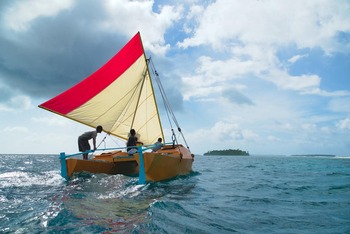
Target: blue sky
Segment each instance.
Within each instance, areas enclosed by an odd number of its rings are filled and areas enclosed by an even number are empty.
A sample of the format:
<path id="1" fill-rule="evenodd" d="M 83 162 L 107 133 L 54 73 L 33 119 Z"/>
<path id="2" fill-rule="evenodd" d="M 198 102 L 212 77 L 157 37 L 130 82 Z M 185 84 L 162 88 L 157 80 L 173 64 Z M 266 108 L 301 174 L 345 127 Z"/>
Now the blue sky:
<path id="1" fill-rule="evenodd" d="M 188 0 L 171 1 L 81 0 L 41 0 L 25 1 L 14 0 L 0 2 L 0 105 L 1 153 L 75 153 L 77 149 L 76 142 L 79 135 L 90 128 L 38 108 L 38 105 L 65 90 L 86 77 L 110 59 L 136 32 L 140 31 L 146 52 L 153 60 L 190 148 L 193 153 L 200 154 L 215 149 L 237 148 L 248 151 L 252 154 L 334 154 L 350 157 L 350 2 L 345 0 L 309 0 L 305 1 L 249 0 L 245 1 L 233 0 L 204 1 Z M 118 147 L 124 144 L 108 137 L 102 147 Z M 163 124 L 169 137 L 169 126 L 164 118 Z M 98 142 L 102 140 L 104 134 L 98 137 Z"/>

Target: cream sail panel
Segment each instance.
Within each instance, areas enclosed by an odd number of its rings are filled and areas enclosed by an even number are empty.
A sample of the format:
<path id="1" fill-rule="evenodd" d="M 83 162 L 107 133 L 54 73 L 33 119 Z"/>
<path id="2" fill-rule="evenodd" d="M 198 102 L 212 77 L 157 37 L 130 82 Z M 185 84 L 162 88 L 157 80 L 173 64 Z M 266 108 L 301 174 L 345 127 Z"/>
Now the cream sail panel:
<path id="1" fill-rule="evenodd" d="M 146 63 L 142 55 L 132 66 L 117 79 L 101 92 L 93 98 L 78 108 L 67 114 L 68 117 L 89 125 L 102 125 L 106 131 L 110 131 L 117 135 L 118 135 L 118 126 L 115 126 L 119 121 L 120 125 L 126 125 L 125 128 L 130 130 L 133 113 L 136 108 L 139 91 L 140 93 L 141 84 L 146 67 Z"/>
<path id="2" fill-rule="evenodd" d="M 142 139 L 143 143 L 148 144 L 153 144 L 160 137 L 162 137 L 162 133 L 157 110 L 154 99 L 153 91 L 149 77 L 147 75 L 140 97 L 140 101 L 137 109 L 137 113 L 135 117 L 134 124 L 135 129 L 138 129 L 138 133 L 140 134 L 140 139 Z M 153 104 L 155 108 L 150 108 Z M 147 119 L 147 122 L 145 123 L 144 119 Z M 143 140 L 143 139 L 147 139 L 147 141 Z"/>
<path id="3" fill-rule="evenodd" d="M 150 80 L 148 75 L 146 61 L 142 55 L 131 67 L 114 82 L 99 94 L 74 111 L 70 112 L 67 116 L 80 122 L 90 125 L 102 125 L 106 131 L 108 131 L 115 135 L 126 139 L 131 127 L 135 128 L 140 135 L 140 140 L 147 144 L 152 144 L 155 138 L 160 137 L 161 133 L 160 125 Z M 152 129 L 151 133 L 146 134 L 144 130 Z M 142 80 L 147 73 L 147 78 L 143 84 Z M 145 91 L 139 93 L 142 86 Z M 136 116 L 134 118 L 134 113 L 137 108 Z M 140 105 L 136 108 L 137 103 Z M 134 119 L 134 125 L 132 122 Z"/>

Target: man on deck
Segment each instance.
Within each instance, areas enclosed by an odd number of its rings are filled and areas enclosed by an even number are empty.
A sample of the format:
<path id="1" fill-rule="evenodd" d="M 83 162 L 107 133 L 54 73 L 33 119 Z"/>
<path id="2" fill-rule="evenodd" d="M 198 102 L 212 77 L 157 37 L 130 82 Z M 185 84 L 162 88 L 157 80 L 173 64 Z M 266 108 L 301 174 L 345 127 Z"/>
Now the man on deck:
<path id="1" fill-rule="evenodd" d="M 158 138 L 158 141 L 154 143 L 154 148 L 153 146 L 152 152 L 155 152 L 159 150 L 163 146 L 162 139 L 163 138 Z"/>

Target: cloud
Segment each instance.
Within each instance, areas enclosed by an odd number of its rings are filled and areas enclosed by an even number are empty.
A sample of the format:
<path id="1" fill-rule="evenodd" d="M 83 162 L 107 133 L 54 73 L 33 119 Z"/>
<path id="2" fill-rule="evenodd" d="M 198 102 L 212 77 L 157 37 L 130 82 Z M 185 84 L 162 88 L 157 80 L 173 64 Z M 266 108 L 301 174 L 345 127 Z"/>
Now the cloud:
<path id="1" fill-rule="evenodd" d="M 346 130 L 350 130 L 350 117 L 348 117 L 344 119 L 339 121 L 337 125 L 340 129 Z"/>
<path id="2" fill-rule="evenodd" d="M 12 96 L 5 100 L 0 101 L 0 111 L 22 111 L 27 110 L 32 107 L 31 103 L 31 99 L 27 96 L 19 95 L 15 95 L 17 96 Z"/>
<path id="3" fill-rule="evenodd" d="M 17 134 L 28 133 L 29 131 L 27 127 L 17 126 L 13 126 L 15 127 L 7 127 L 2 131 L 13 134 Z"/>
<path id="4" fill-rule="evenodd" d="M 214 60 L 213 58 L 206 56 L 202 56 L 197 61 L 198 65 L 194 75 L 182 76 L 182 80 L 186 87 L 183 87 L 183 91 L 184 99 L 187 100 L 191 98 L 206 97 L 217 95 L 224 95 L 227 97 L 231 97 L 230 100 L 239 102 L 242 101 L 243 96 L 240 92 L 247 87 L 239 82 L 242 77 L 248 73 L 255 71 L 259 71 L 261 68 L 261 64 L 250 61 L 244 61 L 234 58 L 223 60 Z M 240 100 L 231 99 L 235 94 L 238 99 L 238 95 Z M 245 97 L 245 103 L 253 103 Z M 231 95 L 228 90 L 232 91 Z"/>
<path id="5" fill-rule="evenodd" d="M 243 136 L 241 129 L 239 128 L 237 124 L 230 123 L 221 121 L 214 123 L 214 125 L 209 129 L 199 129 L 196 134 L 198 136 L 194 138 L 200 140 L 206 138 L 209 136 L 211 136 L 212 141 L 216 143 L 221 142 L 229 142 L 235 140 L 240 140 L 244 137 Z"/>
<path id="6" fill-rule="evenodd" d="M 270 135 L 268 137 L 267 135 L 267 139 L 270 141 L 275 142 L 281 142 L 281 139 L 275 136 L 271 135 Z"/>
<path id="7" fill-rule="evenodd" d="M 338 46 L 333 40 L 339 31 L 350 31 L 350 17 L 348 13 L 348 1 L 335 2 L 331 1 L 308 1 L 307 3 L 300 1 L 285 1 L 281 2 L 271 1 L 255 1 L 251 0 L 242 5 L 240 1 L 220 0 L 209 5 L 200 17 L 198 26 L 192 37 L 185 39 L 180 45 L 186 48 L 190 46 L 197 46 L 203 44 L 208 44 L 216 48 L 221 48 L 227 45 L 241 43 L 245 44 L 274 45 L 282 46 L 291 43 L 296 44 L 298 48 L 309 48 L 320 47 L 325 51 L 334 51 Z"/>
<path id="8" fill-rule="evenodd" d="M 319 88 L 310 88 L 312 89 L 308 89 L 301 92 L 301 94 L 309 94 L 321 96 L 326 97 L 339 97 L 350 96 L 350 91 L 345 90 L 329 91 L 322 90 Z"/>
<path id="9" fill-rule="evenodd" d="M 6 102 L 11 98 L 12 94 L 11 89 L 10 91 L 9 87 L 0 86 L 0 102 Z"/>
<path id="10" fill-rule="evenodd" d="M 55 16 L 60 12 L 71 8 L 73 4 L 73 0 L 53 0 L 49 1 L 43 0 L 38 0 L 34 1 L 13 1 L 13 4 L 6 9 L 3 14 L 3 21 L 5 26 L 12 30 L 19 31 L 23 31 L 27 30 L 30 26 L 31 22 L 38 18 L 43 17 L 51 17 Z"/>
<path id="11" fill-rule="evenodd" d="M 189 11 L 186 15 L 186 21 L 183 25 L 183 29 L 186 34 L 191 34 L 198 23 L 197 18 L 198 20 L 205 10 L 205 7 L 202 5 L 191 5 Z"/>
<path id="12" fill-rule="evenodd" d="M 165 31 L 174 24 L 181 15 L 181 7 L 162 5 L 157 12 L 153 12 L 153 1 L 129 1 L 125 0 L 111 1 L 84 1 L 80 0 L 48 1 L 39 0 L 30 2 L 22 1 L 12 1 L 1 6 L 0 10 L 3 14 L 0 24 L 0 79 L 8 86 L 33 97 L 51 97 L 63 91 L 77 83 L 92 73 L 109 60 L 137 31 L 141 31 L 144 42 L 145 49 L 162 57 L 170 46 L 165 43 L 164 37 Z"/>
<path id="13" fill-rule="evenodd" d="M 61 117 L 55 116 L 52 116 L 48 117 L 33 117 L 32 120 L 33 122 L 45 125 L 46 126 L 60 126 L 60 127 L 69 125 L 71 121 Z"/>
<path id="14" fill-rule="evenodd" d="M 290 75 L 286 72 L 287 71 L 274 69 L 274 70 L 269 71 L 266 75 L 262 75 L 263 79 L 267 80 L 273 83 L 278 87 L 284 89 L 300 91 L 306 91 L 311 90 L 318 87 L 320 84 L 321 78 L 316 75 L 306 75 L 294 76 Z"/>
<path id="15" fill-rule="evenodd" d="M 106 17 L 101 23 L 103 28 L 108 31 L 117 31 L 129 37 L 133 36 L 137 31 L 141 31 L 145 47 L 157 55 L 164 55 L 169 48 L 169 45 L 165 45 L 164 35 L 167 29 L 171 27 L 174 23 L 182 17 L 182 10 L 181 6 L 177 7 L 176 6 L 164 5 L 159 7 L 158 12 L 153 12 L 153 1 L 139 1 L 117 0 L 105 1 L 104 8 L 106 13 Z"/>
<path id="16" fill-rule="evenodd" d="M 296 55 L 294 56 L 289 59 L 288 58 L 288 62 L 293 64 L 294 63 L 295 63 L 301 59 L 308 56 L 309 55 L 304 55 L 306 54 L 302 55 Z"/>
<path id="17" fill-rule="evenodd" d="M 252 105 L 254 104 L 252 100 L 250 98 L 243 94 L 239 91 L 235 89 L 227 89 L 222 92 L 223 97 L 230 101 L 231 103 L 235 103 L 241 105 Z"/>
<path id="18" fill-rule="evenodd" d="M 216 149 L 220 149 L 239 148 L 247 150 L 249 145 L 244 143 L 247 141 L 253 144 L 254 143 L 259 142 L 260 138 L 259 134 L 251 130 L 247 129 L 242 129 L 238 124 L 228 121 L 217 121 L 212 125 L 205 127 L 199 128 L 192 132 L 187 135 L 190 137 L 190 146 L 196 148 L 202 152 L 195 152 L 198 153 L 203 153 L 210 150 Z M 216 113 L 219 115 L 222 113 Z M 208 137 L 211 139 L 208 141 Z M 203 142 L 206 142 L 204 146 Z"/>
<path id="19" fill-rule="evenodd" d="M 7 86 L 35 97 L 50 97 L 61 92 L 89 75 L 110 58 L 121 46 L 121 42 L 116 43 L 121 35 L 112 36 L 105 33 L 103 37 L 100 37 L 97 29 L 92 22 L 98 17 L 92 13 L 86 18 L 81 18 L 86 12 L 86 6 L 93 7 L 89 1 L 90 4 L 84 4 L 71 9 L 71 14 L 65 14 L 57 11 L 55 17 L 44 19 L 40 17 L 28 24 L 25 31 L 14 31 L 8 30 L 4 27 L 0 28 L 1 33 L 0 36 L 0 78 Z M 23 1 L 14 1 L 12 6 L 16 9 L 22 9 Z M 99 14 L 98 2 L 93 12 Z M 11 12 L 16 16 L 20 12 Z M 1 25 L 4 26 L 6 22 L 3 21 Z M 41 15 L 37 12 L 36 16 Z M 24 6 L 28 5 L 24 2 Z"/>
<path id="20" fill-rule="evenodd" d="M 343 113 L 350 114 L 350 97 L 338 97 L 331 99 L 329 103 L 328 102 L 328 107 L 330 111 L 339 113 Z M 349 93 L 348 95 L 350 95 Z"/>
<path id="21" fill-rule="evenodd" d="M 227 83 L 237 82 L 232 79 L 242 78 L 246 79 L 252 75 L 272 83 L 281 89 L 295 91 L 300 93 L 324 96 L 335 96 L 348 95 L 347 91 L 329 91 L 321 90 L 321 77 L 317 74 L 293 74 L 283 66 L 282 60 L 279 56 L 279 52 L 289 46 L 295 46 L 298 50 L 319 48 L 327 55 L 338 52 L 349 52 L 350 42 L 346 40 L 348 34 L 338 32 L 350 32 L 350 17 L 348 13 L 349 5 L 346 1 L 335 2 L 331 1 L 310 1 L 306 3 L 299 1 L 278 2 L 272 1 L 248 1 L 243 4 L 239 1 L 218 0 L 212 3 L 204 9 L 201 15 L 195 13 L 198 22 L 189 37 L 178 43 L 179 47 L 184 48 L 209 46 L 217 58 L 215 59 L 209 56 L 202 56 L 198 61 L 199 65 L 192 78 L 198 81 L 193 87 L 187 90 L 201 89 L 212 84 L 218 85 L 218 80 Z M 295 51 L 297 54 L 291 56 L 288 61 L 291 66 L 301 59 L 309 56 Z M 207 87 L 205 91 L 209 91 L 207 97 L 214 90 Z M 185 96 L 189 98 L 192 94 L 186 92 Z M 186 75 L 186 80 L 192 76 Z M 197 95 L 195 91 L 192 95 Z"/>

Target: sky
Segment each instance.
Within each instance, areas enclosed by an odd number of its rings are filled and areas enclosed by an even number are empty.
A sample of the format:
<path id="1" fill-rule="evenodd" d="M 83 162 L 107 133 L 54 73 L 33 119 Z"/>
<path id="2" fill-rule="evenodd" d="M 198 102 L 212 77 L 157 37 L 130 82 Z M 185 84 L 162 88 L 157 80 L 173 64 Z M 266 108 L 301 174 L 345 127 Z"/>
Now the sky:
<path id="1" fill-rule="evenodd" d="M 332 154 L 350 157 L 350 1 L 346 0 L 219 0 L 215 1 L 209 0 L 104 0 L 2 0 L 0 4 L 0 147 L 0 154 L 40 154 L 77 153 L 77 137 L 91 128 L 39 108 L 40 104 L 64 91 L 88 76 L 104 64 L 115 54 L 139 31 L 148 57 L 151 56 L 178 121 L 192 153 L 199 154 L 218 149 L 241 149 L 253 154 L 291 155 L 298 154 Z M 99 147 L 122 147 L 124 143 L 108 137 Z M 170 141 L 170 127 L 161 112 L 167 142 Z M 106 134 L 98 134 L 97 143 L 101 142 Z"/>

